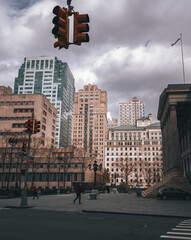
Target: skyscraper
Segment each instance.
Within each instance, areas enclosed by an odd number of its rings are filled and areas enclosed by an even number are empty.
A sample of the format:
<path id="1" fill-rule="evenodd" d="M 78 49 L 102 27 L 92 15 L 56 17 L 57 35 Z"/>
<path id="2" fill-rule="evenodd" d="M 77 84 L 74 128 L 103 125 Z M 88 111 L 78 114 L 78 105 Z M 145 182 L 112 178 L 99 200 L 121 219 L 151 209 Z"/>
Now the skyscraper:
<path id="1" fill-rule="evenodd" d="M 96 155 L 97 159 L 103 162 L 104 160 L 105 133 L 107 132 L 107 92 L 98 88 L 96 85 L 85 85 L 82 89 L 75 93 L 74 102 L 74 107 L 72 119 L 72 143 L 77 146 L 81 147 L 85 149 L 89 152 Z"/>
<path id="2" fill-rule="evenodd" d="M 142 117 L 144 117 L 145 111 L 145 103 L 140 101 L 138 98 L 134 97 L 130 102 L 125 102 L 119 103 L 120 107 L 119 111 L 120 125 L 120 126 L 125 125 L 134 125 L 136 124 L 136 120 Z"/>
<path id="3" fill-rule="evenodd" d="M 75 81 L 73 76 L 67 63 L 65 63 L 55 57 L 43 56 L 38 57 L 29 57 L 25 58 L 23 63 L 19 70 L 17 79 L 15 77 L 14 92 L 16 94 L 37 94 L 41 93 L 45 95 L 50 102 L 54 105 L 57 110 L 56 138 L 56 147 L 63 147 L 71 144 L 71 127 L 72 121 L 73 103 L 75 88 Z"/>

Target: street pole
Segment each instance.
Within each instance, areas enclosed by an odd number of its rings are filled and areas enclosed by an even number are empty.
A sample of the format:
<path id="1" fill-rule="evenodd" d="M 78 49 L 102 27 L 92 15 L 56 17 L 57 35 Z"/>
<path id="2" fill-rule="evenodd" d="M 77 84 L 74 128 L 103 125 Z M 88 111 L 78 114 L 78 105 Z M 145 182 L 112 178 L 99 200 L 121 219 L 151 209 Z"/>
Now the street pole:
<path id="1" fill-rule="evenodd" d="M 74 7 L 72 6 L 71 5 L 72 0 L 67 0 L 68 9 L 72 11 Z"/>
<path id="2" fill-rule="evenodd" d="M 185 75 L 184 62 L 183 49 L 182 36 L 182 34 L 180 34 L 181 45 L 181 49 L 182 63 L 183 71 L 183 75 L 184 85 L 185 83 Z"/>
<path id="3" fill-rule="evenodd" d="M 8 174 L 7 187 L 7 192 L 9 188 L 10 177 L 10 173 L 12 164 L 12 160 L 13 146 L 13 142 L 11 145 L 11 152 L 10 157 L 9 170 Z"/>
<path id="4" fill-rule="evenodd" d="M 60 194 L 60 186 L 61 172 L 61 166 L 60 166 L 62 159 L 62 157 L 58 157 L 58 159 L 59 163 L 58 161 L 59 166 L 58 179 L 58 185 L 57 194 Z"/>
<path id="5" fill-rule="evenodd" d="M 95 159 L 93 166 L 93 168 L 91 168 L 91 164 L 89 164 L 89 170 L 93 170 L 94 172 L 94 189 L 98 189 L 96 187 L 96 174 L 97 170 L 101 170 L 102 168 L 102 164 L 98 165 L 96 160 Z"/>
<path id="6" fill-rule="evenodd" d="M 96 177 L 97 167 L 94 167 L 94 189 L 96 189 Z"/>
<path id="7" fill-rule="evenodd" d="M 17 140 L 13 138 L 11 138 L 10 137 L 9 142 L 11 145 L 11 152 L 10 159 L 9 170 L 8 174 L 7 187 L 7 192 L 9 188 L 10 177 L 12 164 L 12 158 L 13 150 L 13 146 L 17 144 Z"/>
<path id="8" fill-rule="evenodd" d="M 23 207 L 29 206 L 28 205 L 27 194 L 27 189 L 28 173 L 29 157 L 30 149 L 31 137 L 31 133 L 29 133 L 28 143 L 27 154 L 25 168 L 25 177 L 24 188 L 21 194 L 21 202 L 20 206 Z"/>

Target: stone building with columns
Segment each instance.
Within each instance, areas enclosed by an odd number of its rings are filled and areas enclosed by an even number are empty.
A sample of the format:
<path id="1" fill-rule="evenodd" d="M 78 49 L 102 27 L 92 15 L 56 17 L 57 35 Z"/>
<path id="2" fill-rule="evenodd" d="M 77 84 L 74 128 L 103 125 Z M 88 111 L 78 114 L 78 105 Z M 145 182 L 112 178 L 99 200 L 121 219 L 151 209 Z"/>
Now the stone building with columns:
<path id="1" fill-rule="evenodd" d="M 162 138 L 163 164 L 163 180 L 158 184 L 151 189 L 145 191 L 144 196 L 155 196 L 158 189 L 164 187 L 177 187 L 185 190 L 191 193 L 191 84 L 169 84 L 164 90 L 160 96 L 159 102 L 158 113 L 158 118 L 161 124 Z"/>
<path id="2" fill-rule="evenodd" d="M 158 118 L 161 122 L 162 133 L 163 139 L 163 167 L 164 175 L 173 172 L 180 172 L 184 176 L 191 182 L 191 84 L 170 84 L 163 92 L 160 97 L 159 107 L 158 112 Z"/>

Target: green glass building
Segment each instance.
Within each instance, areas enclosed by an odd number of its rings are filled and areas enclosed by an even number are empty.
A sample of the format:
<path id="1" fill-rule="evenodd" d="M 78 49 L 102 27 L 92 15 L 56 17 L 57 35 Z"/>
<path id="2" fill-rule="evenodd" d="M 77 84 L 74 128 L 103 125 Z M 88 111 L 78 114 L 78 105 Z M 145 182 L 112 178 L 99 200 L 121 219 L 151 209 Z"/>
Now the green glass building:
<path id="1" fill-rule="evenodd" d="M 14 94 L 44 94 L 50 102 L 54 105 L 57 110 L 56 140 L 55 138 L 56 148 L 62 147 L 69 146 L 71 142 L 71 133 L 72 121 L 73 105 L 75 89 L 75 80 L 71 71 L 67 63 L 63 62 L 55 57 L 43 56 L 38 57 L 29 57 L 25 58 L 23 63 L 18 72 L 18 76 L 15 80 L 14 87 Z"/>

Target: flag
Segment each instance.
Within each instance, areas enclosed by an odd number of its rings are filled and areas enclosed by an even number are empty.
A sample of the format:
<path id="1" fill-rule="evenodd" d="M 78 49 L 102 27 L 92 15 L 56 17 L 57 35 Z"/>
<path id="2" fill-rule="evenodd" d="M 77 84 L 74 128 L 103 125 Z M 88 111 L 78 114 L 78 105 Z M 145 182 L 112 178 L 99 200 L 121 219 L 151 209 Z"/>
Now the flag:
<path id="1" fill-rule="evenodd" d="M 177 39 L 173 44 L 170 45 L 173 46 L 182 38 Z"/>

